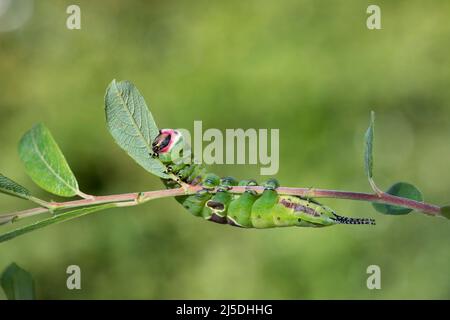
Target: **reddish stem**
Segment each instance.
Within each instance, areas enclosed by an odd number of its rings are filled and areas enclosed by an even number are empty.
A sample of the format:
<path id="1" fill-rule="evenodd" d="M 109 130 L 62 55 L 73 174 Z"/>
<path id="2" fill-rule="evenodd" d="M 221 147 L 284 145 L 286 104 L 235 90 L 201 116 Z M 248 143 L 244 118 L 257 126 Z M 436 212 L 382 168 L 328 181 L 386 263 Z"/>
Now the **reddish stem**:
<path id="1" fill-rule="evenodd" d="M 306 198 L 333 198 L 373 202 L 404 207 L 416 210 L 432 216 L 441 216 L 440 207 L 435 205 L 395 196 L 386 193 L 374 194 L 322 189 L 304 188 L 278 187 L 277 190 L 278 194 L 287 195 L 300 196 Z M 53 202 L 49 203 L 52 210 L 64 209 L 110 203 L 129 203 L 126 205 L 136 205 L 153 199 L 191 194 L 201 190 L 203 186 L 189 186 L 184 188 L 161 190 L 136 193 L 131 193 L 102 196 L 95 196 L 91 198 L 65 202 Z M 22 218 L 49 211 L 49 209 L 40 207 L 18 212 L 7 214 L 0 217 L 1 218 L 13 217 Z M 253 190 L 258 193 L 264 192 L 264 186 L 233 186 L 229 191 L 233 193 L 242 193 L 248 190 Z"/>

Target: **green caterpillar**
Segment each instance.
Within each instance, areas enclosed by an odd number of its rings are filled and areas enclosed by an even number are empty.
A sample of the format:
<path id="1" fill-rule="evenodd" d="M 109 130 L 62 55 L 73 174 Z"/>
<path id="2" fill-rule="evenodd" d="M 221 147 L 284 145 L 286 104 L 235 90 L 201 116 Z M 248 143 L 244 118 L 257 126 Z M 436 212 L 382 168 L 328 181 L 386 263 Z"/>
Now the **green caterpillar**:
<path id="1" fill-rule="evenodd" d="M 244 180 L 239 182 L 230 177 L 220 178 L 216 175 L 208 172 L 205 166 L 184 161 L 188 156 L 183 154 L 186 146 L 183 137 L 180 132 L 172 129 L 163 129 L 153 141 L 152 148 L 154 153 L 150 156 L 159 158 L 166 166 L 168 172 L 174 175 L 177 179 L 162 179 L 167 188 L 179 188 L 182 182 L 192 185 L 201 185 L 203 189 L 193 195 L 175 197 L 186 209 L 194 215 L 213 222 L 246 228 L 265 228 L 295 226 L 308 227 L 320 227 L 338 224 L 366 224 L 375 225 L 375 220 L 367 218 L 350 218 L 337 215 L 333 210 L 313 200 L 294 196 L 279 195 L 276 190 L 279 185 L 275 179 L 271 179 L 264 183 L 265 190 L 260 195 L 250 189 L 241 194 L 233 194 L 229 192 L 231 186 L 254 186 L 258 184 L 253 180 Z M 210 191 L 218 190 L 214 193 Z"/>

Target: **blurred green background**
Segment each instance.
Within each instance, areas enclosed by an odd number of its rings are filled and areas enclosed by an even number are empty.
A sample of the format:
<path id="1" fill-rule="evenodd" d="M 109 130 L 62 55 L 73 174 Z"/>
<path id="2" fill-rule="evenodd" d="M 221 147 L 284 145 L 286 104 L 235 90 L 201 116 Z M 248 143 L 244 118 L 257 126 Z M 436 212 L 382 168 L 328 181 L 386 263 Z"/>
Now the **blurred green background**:
<path id="1" fill-rule="evenodd" d="M 370 191 L 363 169 L 363 138 L 371 109 L 376 111 L 375 178 L 384 189 L 397 180 L 412 182 L 420 188 L 429 202 L 443 204 L 450 202 L 450 59 L 450 1 L 377 1 L 382 13 L 382 30 L 369 31 L 366 27 L 368 1 L 202 1 L 76 1 L 81 8 L 81 30 L 66 29 L 67 7 L 72 1 L 35 1 L 29 19 L 14 30 L 0 32 L 0 171 L 47 199 L 54 198 L 39 190 L 26 175 L 17 155 L 17 141 L 34 123 L 42 121 L 49 127 L 66 156 L 84 192 L 101 195 L 163 188 L 161 182 L 134 163 L 115 143 L 105 127 L 103 104 L 105 89 L 113 78 L 131 80 L 141 90 L 159 126 L 192 129 L 194 120 L 203 120 L 203 128 L 280 128 L 280 168 L 278 177 L 282 185 Z M 0 271 L 13 261 L 34 275 L 39 297 L 43 299 L 144 299 L 209 298 L 339 299 L 450 298 L 450 226 L 447 221 L 415 213 L 394 218 L 376 213 L 370 204 L 338 200 L 323 201 L 344 215 L 376 217 L 377 227 L 342 226 L 320 229 L 283 228 L 270 230 L 244 230 L 205 222 L 193 217 L 172 199 L 161 199 L 135 208 L 111 210 L 43 229 L 0 245 Z M 226 165 L 213 167 L 219 174 L 261 180 L 259 166 Z M 82 269 L 82 290 L 67 290 L 65 268 L 74 263 Z M 382 290 L 368 290 L 366 268 L 373 264 L 381 266 Z M 29 203 L 0 194 L 1 213 L 30 207 Z M 27 8 L 28 0 L 16 1 Z M 11 14 L 6 11 L 0 20 Z"/>

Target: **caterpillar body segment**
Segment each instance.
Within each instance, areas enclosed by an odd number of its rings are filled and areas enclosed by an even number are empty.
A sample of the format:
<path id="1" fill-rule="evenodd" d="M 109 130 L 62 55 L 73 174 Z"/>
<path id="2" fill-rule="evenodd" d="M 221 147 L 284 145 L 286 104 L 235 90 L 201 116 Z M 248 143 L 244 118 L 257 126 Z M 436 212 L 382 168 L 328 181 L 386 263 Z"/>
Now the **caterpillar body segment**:
<path id="1" fill-rule="evenodd" d="M 251 213 L 252 207 L 257 198 L 256 194 L 249 191 L 247 191 L 240 196 L 236 196 L 234 200 L 229 204 L 227 215 L 227 223 L 231 225 L 240 227 L 249 228 L 253 227 L 251 219 L 251 215 L 248 213 Z"/>
<path id="2" fill-rule="evenodd" d="M 219 190 L 212 196 L 210 200 L 207 201 L 203 209 L 202 214 L 205 219 L 224 224 L 227 223 L 226 215 L 227 215 L 228 206 L 231 201 L 232 195 L 224 190 Z"/>
<path id="3" fill-rule="evenodd" d="M 186 145 L 183 138 L 178 131 L 171 129 L 163 129 L 153 142 L 153 156 L 157 157 L 166 165 L 167 171 L 173 174 L 177 179 L 162 179 L 167 188 L 179 188 L 181 182 L 193 185 L 200 185 L 204 188 L 195 194 L 175 197 L 179 203 L 195 216 L 202 217 L 207 220 L 222 224 L 245 228 L 254 228 L 263 229 L 267 228 L 295 226 L 304 227 L 321 227 L 339 224 L 375 224 L 374 219 L 344 217 L 336 214 L 333 210 L 313 200 L 295 196 L 280 195 L 276 190 L 279 186 L 277 179 L 271 179 L 264 183 L 264 190 L 261 195 L 250 189 L 241 194 L 233 194 L 229 192 L 230 188 L 237 185 L 244 186 L 253 186 L 257 185 L 256 181 L 250 180 L 237 181 L 231 177 L 220 178 L 216 175 L 207 171 L 205 166 L 193 163 L 192 158 L 189 164 L 184 161 L 187 156 L 182 155 Z"/>
<path id="4" fill-rule="evenodd" d="M 181 202 L 184 208 L 185 208 L 194 215 L 197 216 L 201 216 L 206 203 L 212 196 L 213 195 L 206 190 L 202 190 L 193 195 L 188 196 L 184 199 Z"/>
<path id="5" fill-rule="evenodd" d="M 254 203 L 251 209 L 250 215 L 251 223 L 254 228 L 268 228 L 276 226 L 274 223 L 273 210 L 278 203 L 279 199 L 279 196 L 275 190 L 271 189 L 266 189 L 258 198 Z"/>

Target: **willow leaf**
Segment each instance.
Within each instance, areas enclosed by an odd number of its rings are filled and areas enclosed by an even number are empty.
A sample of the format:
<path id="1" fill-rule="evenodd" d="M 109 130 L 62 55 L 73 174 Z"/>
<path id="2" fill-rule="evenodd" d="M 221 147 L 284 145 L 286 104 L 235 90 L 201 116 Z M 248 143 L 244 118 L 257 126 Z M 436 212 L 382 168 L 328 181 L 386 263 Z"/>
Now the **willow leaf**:
<path id="1" fill-rule="evenodd" d="M 374 127 L 374 113 L 373 110 L 371 113 L 371 117 L 369 126 L 365 134 L 365 150 L 364 154 L 365 162 L 365 170 L 367 175 L 369 179 L 373 179 L 373 149 Z"/>
<path id="2" fill-rule="evenodd" d="M 166 179 L 169 176 L 164 172 L 166 168 L 159 160 L 151 157 L 152 149 L 152 142 L 158 134 L 158 129 L 144 99 L 138 90 L 131 82 L 125 81 L 117 82 L 113 80 L 107 89 L 105 99 L 105 110 L 108 129 L 118 145 L 141 166 L 148 171 L 153 174 Z"/>
<path id="3" fill-rule="evenodd" d="M 35 299 L 35 293 L 34 282 L 32 277 L 30 273 L 21 268 L 16 264 L 12 262 L 5 270 L 2 274 L 0 280 L 1 285 L 6 295 L 9 300 L 31 300 Z"/>
<path id="4" fill-rule="evenodd" d="M 399 182 L 392 185 L 386 192 L 387 193 L 395 196 L 422 202 L 423 198 L 422 194 L 418 188 L 413 185 L 409 183 Z M 378 212 L 390 215 L 400 215 L 407 214 L 413 211 L 412 209 L 403 207 L 384 204 L 378 203 L 371 203 Z"/>
<path id="5" fill-rule="evenodd" d="M 370 122 L 369 126 L 365 134 L 365 143 L 364 158 L 365 168 L 366 174 L 368 178 L 370 186 L 372 187 L 373 191 L 379 194 L 382 192 L 376 185 L 373 179 L 373 149 L 374 131 L 374 127 L 375 113 L 371 110 L 371 115 Z"/>
<path id="6" fill-rule="evenodd" d="M 29 200 L 31 196 L 31 193 L 24 187 L 20 185 L 14 181 L 1 174 L 0 175 L 0 192 L 20 198 L 24 199 Z"/>
<path id="7" fill-rule="evenodd" d="M 103 204 L 101 205 L 93 206 L 85 208 L 80 209 L 72 210 L 62 213 L 54 215 L 52 217 L 41 220 L 31 224 L 26 225 L 0 235 L 0 242 L 8 241 L 16 237 L 27 233 L 44 227 L 53 224 L 59 223 L 93 213 L 102 210 L 117 206 L 114 204 Z"/>
<path id="8" fill-rule="evenodd" d="M 60 149 L 47 128 L 42 124 L 37 124 L 23 136 L 19 144 L 19 155 L 26 168 L 26 172 L 37 185 L 49 192 L 60 196 L 69 197 L 82 194 L 79 190 L 77 181 Z"/>
<path id="9" fill-rule="evenodd" d="M 441 207 L 441 214 L 448 219 L 450 219 L 450 205 L 445 206 Z"/>

